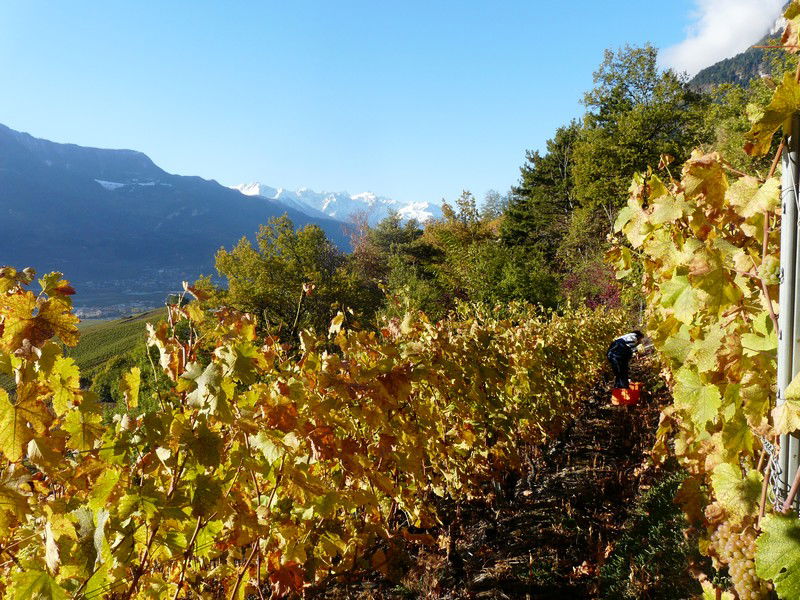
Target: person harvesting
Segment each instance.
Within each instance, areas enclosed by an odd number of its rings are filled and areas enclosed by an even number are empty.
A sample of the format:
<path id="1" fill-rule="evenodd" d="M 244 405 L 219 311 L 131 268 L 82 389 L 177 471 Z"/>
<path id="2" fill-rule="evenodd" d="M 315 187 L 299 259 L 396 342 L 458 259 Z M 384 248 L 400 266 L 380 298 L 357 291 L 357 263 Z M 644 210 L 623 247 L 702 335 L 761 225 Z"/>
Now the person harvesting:
<path id="1" fill-rule="evenodd" d="M 618 337 L 611 343 L 607 352 L 607 357 L 610 363 L 615 377 L 614 388 L 618 388 L 625 389 L 629 388 L 629 364 L 631 359 L 636 351 L 637 346 L 644 340 L 645 336 L 641 331 L 637 330 Z"/>

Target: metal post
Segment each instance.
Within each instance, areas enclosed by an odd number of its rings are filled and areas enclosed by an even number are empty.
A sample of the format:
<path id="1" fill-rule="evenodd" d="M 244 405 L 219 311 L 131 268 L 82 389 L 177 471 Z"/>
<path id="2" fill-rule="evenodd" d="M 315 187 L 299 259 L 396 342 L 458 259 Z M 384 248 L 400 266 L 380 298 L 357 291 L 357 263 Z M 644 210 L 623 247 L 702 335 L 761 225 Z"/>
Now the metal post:
<path id="1" fill-rule="evenodd" d="M 796 341 L 800 340 L 800 306 L 795 302 L 800 293 L 800 274 L 797 257 L 798 241 L 798 210 L 797 197 L 800 151 L 800 116 L 795 115 L 792 122 L 792 130 L 786 145 L 787 150 L 783 155 L 780 269 L 781 277 L 779 297 L 779 334 L 777 368 L 777 402 L 781 405 L 785 400 L 785 390 L 794 376 L 800 369 L 800 346 L 796 347 Z M 800 441 L 795 435 L 783 435 L 780 440 L 780 450 L 779 463 L 781 469 L 777 492 L 779 497 L 785 498 L 800 461 Z"/>

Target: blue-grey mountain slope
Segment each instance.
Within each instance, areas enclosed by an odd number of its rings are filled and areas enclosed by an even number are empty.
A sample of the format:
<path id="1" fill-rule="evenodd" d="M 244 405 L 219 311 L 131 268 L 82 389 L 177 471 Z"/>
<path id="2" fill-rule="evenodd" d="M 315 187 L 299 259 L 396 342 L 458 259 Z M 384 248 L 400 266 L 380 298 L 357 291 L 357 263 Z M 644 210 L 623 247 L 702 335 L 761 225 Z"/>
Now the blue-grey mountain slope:
<path id="1" fill-rule="evenodd" d="M 271 217 L 287 214 L 298 225 L 317 223 L 340 248 L 348 246 L 344 223 L 331 219 L 315 218 L 278 203 L 267 203 L 203 178 L 168 174 L 141 152 L 90 148 L 41 140 L 0 125 L 0 212 L 3 230 L 0 236 L 0 264 L 35 267 L 39 271 L 60 270 L 77 285 L 76 304 L 101 304 L 127 298 L 134 299 L 146 293 L 155 298 L 179 286 L 181 280 L 212 272 L 214 253 L 218 248 L 236 243 L 243 235 L 251 235 Z"/>

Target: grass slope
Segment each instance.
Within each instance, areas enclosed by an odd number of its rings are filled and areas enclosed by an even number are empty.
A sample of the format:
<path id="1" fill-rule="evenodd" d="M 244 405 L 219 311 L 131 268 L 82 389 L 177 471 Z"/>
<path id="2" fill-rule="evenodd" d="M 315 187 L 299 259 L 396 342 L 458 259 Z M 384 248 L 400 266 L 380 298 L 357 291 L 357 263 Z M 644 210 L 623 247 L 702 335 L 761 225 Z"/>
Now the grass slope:
<path id="1" fill-rule="evenodd" d="M 67 349 L 66 355 L 73 358 L 81 370 L 81 375 L 90 377 L 106 362 L 113 357 L 126 353 L 145 340 L 146 322 L 156 322 L 166 317 L 166 309 L 158 309 L 138 315 L 112 321 L 92 322 L 83 322 L 80 327 L 80 341 L 76 347 Z"/>

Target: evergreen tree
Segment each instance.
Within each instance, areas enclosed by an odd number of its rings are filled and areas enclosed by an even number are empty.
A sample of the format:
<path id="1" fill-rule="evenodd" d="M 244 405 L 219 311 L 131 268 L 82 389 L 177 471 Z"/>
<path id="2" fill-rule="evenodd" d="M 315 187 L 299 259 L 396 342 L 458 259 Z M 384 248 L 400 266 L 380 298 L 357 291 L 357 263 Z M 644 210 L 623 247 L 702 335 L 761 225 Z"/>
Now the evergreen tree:
<path id="1" fill-rule="evenodd" d="M 526 161 L 520 169 L 521 177 L 519 185 L 512 189 L 501 231 L 503 243 L 510 246 L 523 246 L 536 250 L 549 260 L 554 258 L 559 243 L 564 234 L 569 215 L 575 208 L 575 193 L 572 172 L 574 146 L 580 133 L 580 125 L 574 121 L 570 125 L 559 128 L 553 138 L 546 142 L 547 152 L 543 155 L 536 151 L 526 151 Z"/>

